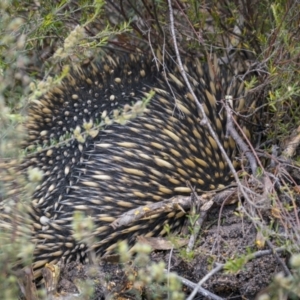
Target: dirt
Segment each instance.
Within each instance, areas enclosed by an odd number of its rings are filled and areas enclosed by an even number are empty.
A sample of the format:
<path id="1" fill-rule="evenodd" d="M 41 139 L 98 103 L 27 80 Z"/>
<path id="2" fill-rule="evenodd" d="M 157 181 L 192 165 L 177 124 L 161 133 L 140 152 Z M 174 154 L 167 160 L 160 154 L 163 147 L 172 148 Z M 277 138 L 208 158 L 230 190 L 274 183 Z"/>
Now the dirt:
<path id="1" fill-rule="evenodd" d="M 256 231 L 252 222 L 239 216 L 236 211 L 237 205 L 231 205 L 223 208 L 220 216 L 220 207 L 214 207 L 208 215 L 194 251 L 193 259 L 188 260 L 178 251 L 173 251 L 170 260 L 170 251 L 154 251 L 151 255 L 151 259 L 157 262 L 163 259 L 167 266 L 171 260 L 170 270 L 195 283 L 199 281 L 213 269 L 216 263 L 224 263 L 231 259 L 239 257 L 245 257 L 247 254 L 262 250 L 256 247 Z M 114 263 L 103 261 L 92 271 L 89 267 L 74 262 L 63 267 L 61 271 L 61 277 L 55 299 L 70 299 L 77 294 L 76 299 L 85 299 L 80 297 L 80 281 L 86 281 L 94 290 L 94 296 L 89 299 L 147 299 L 147 289 L 134 290 L 132 284 L 127 278 L 124 266 Z M 283 270 L 279 260 L 272 253 L 251 260 L 244 265 L 241 270 L 234 273 L 222 271 L 213 276 L 201 286 L 214 294 L 225 299 L 254 299 L 257 294 L 268 286 L 275 274 Z M 195 299 L 211 299 L 198 293 Z M 183 287 L 187 296 L 192 292 L 191 288 Z"/>

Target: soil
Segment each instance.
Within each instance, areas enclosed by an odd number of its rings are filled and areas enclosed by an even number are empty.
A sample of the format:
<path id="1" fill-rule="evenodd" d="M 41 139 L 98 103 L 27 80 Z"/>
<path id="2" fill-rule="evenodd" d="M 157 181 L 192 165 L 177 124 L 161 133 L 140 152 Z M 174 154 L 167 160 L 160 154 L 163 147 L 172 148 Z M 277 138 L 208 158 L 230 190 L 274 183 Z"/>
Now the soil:
<path id="1" fill-rule="evenodd" d="M 236 212 L 237 205 L 226 206 L 220 211 L 220 207 L 214 207 L 208 215 L 195 248 L 193 259 L 187 260 L 177 251 L 173 251 L 170 259 L 170 251 L 154 251 L 151 255 L 151 259 L 157 262 L 163 259 L 168 267 L 170 261 L 170 271 L 175 272 L 182 277 L 196 283 L 209 273 L 215 265 L 214 263 L 224 263 L 231 259 L 243 256 L 263 249 L 258 249 L 255 243 L 257 234 L 252 222 L 239 216 Z M 128 281 L 124 267 L 119 264 L 106 261 L 102 261 L 91 273 L 90 267 L 73 262 L 62 267 L 61 276 L 54 299 L 73 299 L 76 294 L 76 299 L 88 299 L 80 294 L 80 281 L 88 281 L 94 290 L 94 296 L 89 299 L 147 299 L 147 288 L 142 288 L 134 291 L 132 283 Z M 202 287 L 214 294 L 224 299 L 254 299 L 262 291 L 267 288 L 276 273 L 283 271 L 279 256 L 284 263 L 285 258 L 279 253 L 277 257 L 273 254 L 268 254 L 253 259 L 246 263 L 241 270 L 233 274 L 223 271 L 219 272 L 211 277 Z M 187 296 L 192 292 L 191 288 L 184 286 L 183 289 Z M 193 299 L 212 299 L 199 294 Z"/>

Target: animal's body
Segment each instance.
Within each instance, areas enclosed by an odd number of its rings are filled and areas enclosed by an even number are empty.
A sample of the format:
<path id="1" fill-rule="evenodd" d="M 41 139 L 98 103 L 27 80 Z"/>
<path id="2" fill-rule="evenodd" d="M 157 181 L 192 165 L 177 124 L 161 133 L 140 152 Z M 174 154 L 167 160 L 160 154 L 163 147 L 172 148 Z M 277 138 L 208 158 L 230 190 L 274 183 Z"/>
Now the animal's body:
<path id="1" fill-rule="evenodd" d="M 200 193 L 204 191 L 219 189 L 233 182 L 228 166 L 216 143 L 201 120 L 194 100 L 183 80 L 176 63 L 168 59 L 164 66 L 158 68 L 151 58 L 135 55 L 108 56 L 96 63 L 92 63 L 74 71 L 57 86 L 31 104 L 29 110 L 27 147 L 34 148 L 22 164 L 23 171 L 29 168 L 38 168 L 44 173 L 43 178 L 32 196 L 32 241 L 35 245 L 34 260 L 34 269 L 38 269 L 50 262 L 57 262 L 63 255 L 68 260 L 85 259 L 87 248 L 84 240 L 78 241 L 74 238 L 72 224 L 75 212 L 79 211 L 94 221 L 93 238 L 89 250 L 93 250 L 98 255 L 103 255 L 113 250 L 118 240 L 128 239 L 132 243 L 137 235 L 164 235 L 164 225 L 168 223 L 174 230 L 181 227 L 186 217 L 181 210 L 163 214 L 115 229 L 110 224 L 120 215 L 133 208 L 169 198 L 176 195 L 190 195 L 190 190 L 187 186 L 187 181 Z M 246 103 L 243 83 L 225 66 L 213 65 L 204 65 L 197 59 L 186 59 L 185 68 L 197 97 L 204 106 L 208 118 L 229 156 L 234 161 L 236 157 L 236 146 L 232 139 L 226 137 L 226 113 L 223 105 L 226 95 L 232 96 L 234 110 L 241 111 Z"/>

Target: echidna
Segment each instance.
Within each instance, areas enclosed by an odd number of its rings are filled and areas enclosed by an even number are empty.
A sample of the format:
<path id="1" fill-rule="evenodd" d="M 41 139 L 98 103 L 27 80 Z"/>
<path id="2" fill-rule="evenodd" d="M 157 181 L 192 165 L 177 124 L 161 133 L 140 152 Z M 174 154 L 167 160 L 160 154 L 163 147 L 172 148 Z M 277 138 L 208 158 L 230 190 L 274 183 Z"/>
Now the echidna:
<path id="1" fill-rule="evenodd" d="M 176 195 L 189 195 L 191 191 L 187 186 L 187 180 L 199 192 L 222 188 L 232 181 L 229 169 L 217 145 L 205 126 L 200 124 L 201 118 L 197 110 L 195 102 L 185 85 L 176 63 L 170 57 L 159 67 L 150 57 L 142 55 L 121 55 L 115 54 L 106 56 L 98 62 L 91 63 L 73 71 L 62 82 L 37 100 L 33 101 L 29 109 L 27 148 L 33 149 L 22 165 L 24 171 L 29 168 L 38 168 L 44 172 L 43 178 L 32 197 L 32 221 L 33 235 L 32 240 L 35 244 L 34 259 L 34 269 L 39 269 L 47 263 L 56 262 L 63 256 L 68 260 L 85 259 L 89 249 L 83 241 L 77 241 L 73 235 L 72 223 L 75 211 L 80 211 L 93 220 L 95 225 L 92 234 L 96 241 L 91 247 L 98 256 L 113 251 L 117 241 L 127 239 L 130 243 L 139 235 L 155 236 L 164 234 L 164 225 L 168 223 L 172 229 L 179 229 L 185 220 L 184 213 L 180 210 L 143 220 L 115 229 L 110 224 L 123 213 L 136 207 L 170 198 Z M 221 104 L 227 94 L 233 97 L 233 106 L 236 111 L 241 111 L 247 102 L 246 93 L 243 84 L 228 66 L 202 64 L 198 58 L 188 58 L 184 61 L 186 72 L 198 98 L 202 103 L 213 128 L 217 133 L 230 158 L 235 161 L 235 144 L 232 139 L 226 137 L 226 111 Z"/>

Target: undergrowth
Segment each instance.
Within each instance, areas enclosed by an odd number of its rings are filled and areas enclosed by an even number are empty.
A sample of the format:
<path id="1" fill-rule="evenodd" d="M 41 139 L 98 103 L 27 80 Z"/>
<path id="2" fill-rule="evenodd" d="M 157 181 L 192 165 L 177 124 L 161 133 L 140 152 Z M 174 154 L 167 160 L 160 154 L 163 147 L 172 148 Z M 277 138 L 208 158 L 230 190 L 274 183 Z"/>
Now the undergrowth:
<path id="1" fill-rule="evenodd" d="M 174 54 L 172 39 L 169 33 L 168 6 L 166 1 L 138 1 L 134 4 L 123 0 L 122 6 L 118 1 L 27 1 L 1 1 L 0 8 L 0 170 L 1 177 L 0 188 L 1 205 L 6 210 L 21 210 L 26 207 L 33 189 L 38 183 L 38 177 L 28 174 L 19 175 L 13 168 L 8 168 L 8 164 L 19 164 L 25 153 L 22 148 L 25 134 L 26 110 L 30 103 L 62 81 L 69 73 L 70 67 L 74 68 L 87 63 L 96 57 L 114 49 L 130 52 L 134 50 L 143 51 L 150 48 L 154 56 L 163 53 Z M 299 29 L 300 9 L 298 1 L 250 1 L 242 1 L 239 6 L 236 1 L 213 1 L 209 4 L 201 1 L 190 0 L 173 3 L 176 10 L 175 24 L 180 45 L 181 55 L 192 53 L 199 55 L 204 61 L 206 56 L 215 53 L 224 58 L 229 57 L 234 52 L 253 63 L 259 79 L 255 88 L 266 101 L 264 112 L 260 119 L 256 134 L 263 134 L 267 137 L 260 152 L 265 151 L 266 161 L 277 159 L 273 150 L 273 145 L 279 145 L 283 150 L 300 124 L 299 75 L 300 39 Z M 264 247 L 270 239 L 278 247 L 284 246 L 288 252 L 293 254 L 291 262 L 292 271 L 289 277 L 278 274 L 270 286 L 274 295 L 299 295 L 299 235 L 299 187 L 294 179 L 286 172 L 285 165 L 279 160 L 271 175 L 272 185 L 267 191 L 267 209 L 271 212 L 269 225 L 261 219 L 253 221 L 260 234 L 259 247 Z M 0 289 L 5 299 L 16 299 L 19 292 L 17 286 L 18 273 L 12 268 L 17 260 L 28 266 L 32 257 L 33 246 L 29 243 L 29 232 L 26 223 L 26 211 L 20 219 L 16 218 L 16 225 L 0 231 L 0 241 L 7 241 L 0 244 Z M 144 269 L 148 276 L 139 274 L 137 282 L 145 280 L 155 281 L 154 290 L 161 281 L 149 275 L 154 270 Z M 244 259 L 238 258 L 226 267 L 235 273 L 244 265 Z M 254 217 L 244 208 L 240 210 L 242 216 Z M 77 133 L 78 138 L 91 132 L 90 127 L 86 131 Z M 275 187 L 276 179 L 280 179 L 280 184 Z M 300 160 L 298 151 L 295 161 Z M 257 206 L 258 210 L 266 208 Z M 283 203 L 282 196 L 287 200 Z"/>

